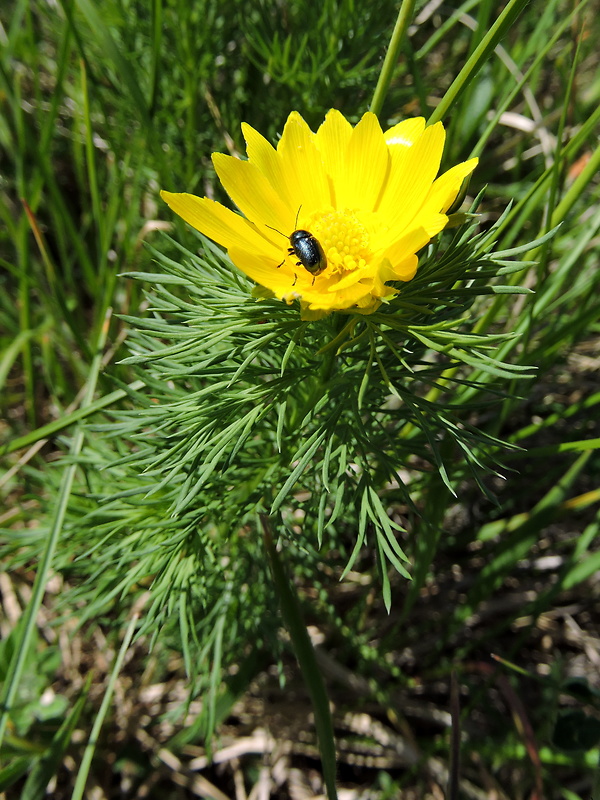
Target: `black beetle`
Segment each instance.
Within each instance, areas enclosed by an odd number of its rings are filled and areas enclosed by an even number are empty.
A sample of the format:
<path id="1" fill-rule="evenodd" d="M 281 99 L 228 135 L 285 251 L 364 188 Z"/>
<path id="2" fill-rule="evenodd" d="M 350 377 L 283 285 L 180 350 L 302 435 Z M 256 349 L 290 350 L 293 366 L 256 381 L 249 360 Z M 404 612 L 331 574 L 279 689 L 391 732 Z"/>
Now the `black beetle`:
<path id="1" fill-rule="evenodd" d="M 293 232 L 289 238 L 291 247 L 288 248 L 288 254 L 295 255 L 298 259 L 297 266 L 303 266 L 308 272 L 314 276 L 321 274 L 325 269 L 327 265 L 327 260 L 320 242 L 308 231 L 302 229 L 298 229 Z"/>
<path id="2" fill-rule="evenodd" d="M 306 230 L 302 229 L 296 229 L 289 237 L 290 246 L 288 250 L 289 255 L 295 255 L 298 260 L 296 266 L 303 266 L 309 273 L 315 277 L 322 273 L 327 268 L 327 259 L 320 243 L 313 234 Z M 287 236 L 271 226 L 266 226 L 287 238 Z M 296 226 L 301 207 L 300 206 L 296 218 Z M 284 259 L 277 267 L 281 267 L 285 261 Z"/>

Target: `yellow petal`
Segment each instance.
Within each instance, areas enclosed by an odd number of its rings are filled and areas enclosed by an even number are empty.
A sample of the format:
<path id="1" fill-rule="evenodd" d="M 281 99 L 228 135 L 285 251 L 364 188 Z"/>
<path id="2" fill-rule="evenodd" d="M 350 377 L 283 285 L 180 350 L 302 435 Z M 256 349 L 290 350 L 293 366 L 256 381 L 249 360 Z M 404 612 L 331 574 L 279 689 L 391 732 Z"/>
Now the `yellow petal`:
<path id="1" fill-rule="evenodd" d="M 445 138 L 445 132 L 441 123 L 436 123 L 426 129 L 410 148 L 396 148 L 396 152 L 392 154 L 392 169 L 381 201 L 377 210 L 392 235 L 397 238 L 412 222 L 428 193 L 439 169 Z"/>
<path id="2" fill-rule="evenodd" d="M 426 229 L 419 227 L 415 227 L 407 232 L 384 251 L 381 257 L 390 263 L 390 269 L 396 274 L 397 265 L 401 264 L 410 256 L 416 253 L 421 249 L 429 242 L 431 237 Z M 386 278 L 387 281 L 393 278 Z"/>
<path id="3" fill-rule="evenodd" d="M 292 231 L 286 232 L 286 223 L 289 217 L 289 210 L 282 201 L 279 194 L 255 164 L 220 153 L 214 153 L 212 157 L 215 170 L 222 184 L 232 200 L 251 222 L 257 224 L 261 223 L 279 229 L 281 233 L 288 236 Z"/>
<path id="4" fill-rule="evenodd" d="M 408 281 L 412 279 L 416 273 L 418 265 L 418 256 L 412 253 L 392 266 L 389 262 L 382 264 L 379 273 L 380 280 L 384 283 L 388 281 Z"/>
<path id="5" fill-rule="evenodd" d="M 384 134 L 386 144 L 390 147 L 410 147 L 421 136 L 425 128 L 425 119 L 422 117 L 417 117 L 404 120 L 387 130 Z"/>
<path id="6" fill-rule="evenodd" d="M 341 292 L 331 294 L 317 294 L 311 295 L 307 294 L 303 295 L 303 302 L 308 303 L 311 309 L 332 310 L 341 310 L 353 305 L 354 301 L 352 298 L 346 299 Z M 362 291 L 361 296 L 365 293 Z"/>
<path id="7" fill-rule="evenodd" d="M 280 221 L 284 231 L 292 231 L 289 221 L 289 216 L 297 212 L 297 200 L 294 186 L 288 184 L 280 155 L 265 138 L 248 124 L 242 122 L 242 130 L 246 142 L 248 159 L 264 176 L 277 193 L 289 211 L 285 220 Z"/>
<path id="8" fill-rule="evenodd" d="M 450 207 L 456 198 L 459 192 L 463 181 L 474 169 L 478 163 L 478 158 L 474 158 L 454 166 L 438 178 L 433 184 L 430 192 L 424 204 L 424 211 L 429 209 L 439 211 L 443 213 Z"/>
<path id="9" fill-rule="evenodd" d="M 320 153 L 317 148 L 314 134 L 299 114 L 293 111 L 288 118 L 277 149 L 282 161 L 283 171 L 283 179 L 296 200 L 294 216 L 302 209 L 301 215 L 308 215 L 332 204 L 327 177 Z M 289 220 L 290 234 L 293 229 L 294 221 Z"/>
<path id="10" fill-rule="evenodd" d="M 355 127 L 347 147 L 345 157 L 345 170 L 339 175 L 336 190 L 337 207 L 372 211 L 375 206 L 387 178 L 390 156 L 377 118 L 372 112 L 366 112 Z"/>
<path id="11" fill-rule="evenodd" d="M 339 111 L 332 109 L 327 114 L 325 120 L 316 133 L 316 143 L 329 179 L 331 196 L 331 204 L 334 208 L 338 207 L 336 187 L 346 169 L 346 151 L 352 135 L 352 126 Z"/>
<path id="12" fill-rule="evenodd" d="M 336 298 L 336 307 L 347 308 L 355 304 L 361 304 L 361 300 L 366 304 L 371 302 L 370 298 L 372 286 L 372 281 L 368 285 L 360 284 L 356 284 L 337 293 Z"/>
<path id="13" fill-rule="evenodd" d="M 425 231 L 429 237 L 431 239 L 444 229 L 448 223 L 448 217 L 444 214 L 435 213 L 435 212 L 425 214 L 422 210 L 417 215 L 413 221 L 411 228 L 414 226 Z M 406 230 L 404 236 L 407 232 Z"/>
<path id="14" fill-rule="evenodd" d="M 228 250 L 232 247 L 244 247 L 253 252 L 259 253 L 270 259 L 271 263 L 276 260 L 280 252 L 276 247 L 262 236 L 250 222 L 216 202 L 207 198 L 200 198 L 191 194 L 160 191 L 161 198 L 168 204 L 171 209 L 186 221 L 190 225 Z"/>
<path id="15" fill-rule="evenodd" d="M 351 271 L 347 273 L 327 289 L 329 292 L 334 291 L 341 291 L 360 282 L 372 281 L 377 268 L 376 262 L 373 262 L 372 264 L 364 268 Z"/>
<path id="16" fill-rule="evenodd" d="M 250 252 L 235 246 L 228 250 L 229 255 L 234 264 L 249 277 L 256 282 L 272 291 L 277 297 L 282 298 L 293 290 L 294 275 L 285 263 L 279 270 L 275 267 L 272 260 L 255 252 Z"/>
<path id="17" fill-rule="evenodd" d="M 321 319 L 326 316 L 327 316 L 328 312 L 324 310 L 315 310 L 311 309 L 308 305 L 301 301 L 301 315 L 300 317 L 302 321 L 313 321 Z"/>

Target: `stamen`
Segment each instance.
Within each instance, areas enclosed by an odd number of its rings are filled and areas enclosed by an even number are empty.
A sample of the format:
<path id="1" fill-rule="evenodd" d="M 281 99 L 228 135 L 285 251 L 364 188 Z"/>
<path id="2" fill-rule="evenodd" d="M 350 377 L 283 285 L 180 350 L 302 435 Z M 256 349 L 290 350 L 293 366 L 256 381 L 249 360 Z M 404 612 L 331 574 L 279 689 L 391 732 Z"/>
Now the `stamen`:
<path id="1" fill-rule="evenodd" d="M 371 253 L 369 245 L 370 241 L 369 232 L 354 211 L 347 209 L 341 210 L 331 210 L 324 213 L 314 213 L 306 226 L 320 242 L 327 258 L 327 270 L 323 273 L 326 277 L 363 268 L 370 260 Z"/>

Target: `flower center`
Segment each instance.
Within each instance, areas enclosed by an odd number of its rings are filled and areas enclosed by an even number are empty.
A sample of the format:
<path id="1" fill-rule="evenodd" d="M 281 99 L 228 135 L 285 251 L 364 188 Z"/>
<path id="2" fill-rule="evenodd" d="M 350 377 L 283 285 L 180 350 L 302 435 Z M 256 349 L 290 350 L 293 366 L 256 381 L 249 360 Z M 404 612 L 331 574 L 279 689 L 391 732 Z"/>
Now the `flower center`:
<path id="1" fill-rule="evenodd" d="M 313 214 L 307 227 L 320 243 L 327 258 L 327 274 L 330 278 L 335 273 L 343 274 L 366 266 L 371 254 L 369 246 L 370 238 L 368 230 L 358 218 L 355 212 L 348 209 L 333 210 Z"/>

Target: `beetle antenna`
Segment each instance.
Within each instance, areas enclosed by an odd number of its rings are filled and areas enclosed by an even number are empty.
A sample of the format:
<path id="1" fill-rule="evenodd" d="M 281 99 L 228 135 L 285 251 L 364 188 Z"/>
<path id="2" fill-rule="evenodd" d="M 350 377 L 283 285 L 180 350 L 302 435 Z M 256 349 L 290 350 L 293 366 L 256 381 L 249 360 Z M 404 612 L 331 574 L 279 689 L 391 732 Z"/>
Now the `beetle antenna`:
<path id="1" fill-rule="evenodd" d="M 283 236 L 287 239 L 290 237 L 288 237 L 280 231 L 277 229 L 271 226 L 265 224 L 265 228 L 266 227 L 272 230 L 273 230 Z"/>
<path id="2" fill-rule="evenodd" d="M 299 207 L 296 217 L 294 229 L 295 231 L 297 228 L 298 220 L 300 211 L 302 207 L 302 203 Z"/>

